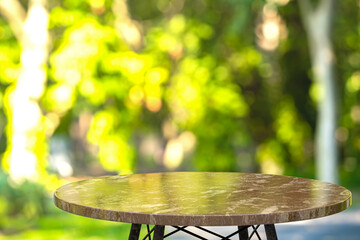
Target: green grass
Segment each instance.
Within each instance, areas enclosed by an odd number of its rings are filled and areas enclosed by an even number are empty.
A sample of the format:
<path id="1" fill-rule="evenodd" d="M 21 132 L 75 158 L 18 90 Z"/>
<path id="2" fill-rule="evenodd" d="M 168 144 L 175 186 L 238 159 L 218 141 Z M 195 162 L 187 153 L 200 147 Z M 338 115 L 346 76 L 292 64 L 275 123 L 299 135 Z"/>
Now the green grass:
<path id="1" fill-rule="evenodd" d="M 82 217 L 67 213 L 60 210 L 54 210 L 54 212 L 48 215 L 43 216 L 31 222 L 27 222 L 22 219 L 16 219 L 8 220 L 6 229 L 2 235 L 0 231 L 0 240 L 5 239 L 15 239 L 44 240 L 52 239 L 53 240 L 69 240 L 74 239 L 81 240 L 85 239 L 89 240 L 116 239 L 127 239 L 130 228 L 130 224 L 106 221 Z"/>

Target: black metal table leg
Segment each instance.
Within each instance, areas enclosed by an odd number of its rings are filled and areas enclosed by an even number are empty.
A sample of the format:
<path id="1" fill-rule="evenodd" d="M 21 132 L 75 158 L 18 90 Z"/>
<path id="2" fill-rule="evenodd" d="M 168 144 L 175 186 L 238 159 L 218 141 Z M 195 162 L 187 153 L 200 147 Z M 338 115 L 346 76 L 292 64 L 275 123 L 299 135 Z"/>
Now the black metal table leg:
<path id="1" fill-rule="evenodd" d="M 139 238 L 141 228 L 141 224 L 132 224 L 129 236 L 129 240 L 138 240 Z"/>
<path id="2" fill-rule="evenodd" d="M 202 229 L 207 232 L 215 235 L 219 237 L 221 237 L 221 239 L 228 239 L 232 236 L 239 234 L 239 240 L 248 240 L 249 236 L 248 227 L 252 227 L 254 230 L 250 236 L 251 239 L 254 234 L 256 234 L 259 239 L 260 237 L 256 230 L 257 230 L 260 225 L 256 225 L 258 226 L 238 226 L 238 231 L 237 231 L 230 235 L 225 237 L 217 234 L 208 230 L 204 229 L 200 227 L 196 227 Z M 148 228 L 148 233 L 149 234 L 144 237 L 151 239 L 150 236 L 151 232 L 153 232 L 153 240 L 163 240 L 164 238 L 165 226 L 161 225 L 156 225 L 150 232 Z M 265 224 L 264 227 L 265 227 L 266 239 L 269 240 L 278 240 L 276 230 L 274 224 Z M 141 224 L 132 224 L 130 233 L 129 238 L 129 240 L 139 240 L 140 233 L 141 229 Z M 186 227 L 178 227 L 174 226 L 174 227 L 179 229 L 165 236 L 171 235 L 175 232 L 179 231 L 184 231 L 192 235 L 201 239 L 206 239 L 199 236 L 183 229 Z"/>
<path id="3" fill-rule="evenodd" d="M 239 240 L 248 240 L 249 237 L 248 232 L 248 226 L 238 226 L 239 236 Z"/>
<path id="4" fill-rule="evenodd" d="M 268 225 L 264 225 L 266 234 L 267 240 L 278 240 L 275 227 L 274 224 L 270 224 Z"/>
<path id="5" fill-rule="evenodd" d="M 156 240 L 163 240 L 164 238 L 164 234 L 165 226 L 157 225 L 154 228 L 154 234 L 153 239 Z"/>

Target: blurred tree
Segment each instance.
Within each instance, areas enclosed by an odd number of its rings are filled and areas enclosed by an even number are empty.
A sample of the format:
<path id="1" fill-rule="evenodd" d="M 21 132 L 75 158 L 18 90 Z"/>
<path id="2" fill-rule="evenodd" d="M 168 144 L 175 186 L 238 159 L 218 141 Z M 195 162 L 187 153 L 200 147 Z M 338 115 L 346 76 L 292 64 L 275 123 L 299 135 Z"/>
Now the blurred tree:
<path id="1" fill-rule="evenodd" d="M 335 0 L 324 0 L 318 1 L 316 6 L 309 0 L 298 0 L 302 16 L 303 23 L 307 32 L 310 49 L 312 66 L 312 70 L 314 82 L 312 91 L 318 105 L 318 118 L 316 127 L 315 146 L 317 178 L 325 181 L 338 183 L 338 147 L 335 137 L 335 133 L 337 126 L 338 111 L 335 75 L 334 70 L 335 55 L 331 41 L 331 34 L 335 8 Z"/>
<path id="2" fill-rule="evenodd" d="M 8 122 L 6 129 L 8 139 L 9 139 L 5 156 L 2 162 L 3 166 L 9 170 L 11 176 L 15 179 L 21 179 L 25 177 L 30 179 L 37 179 L 40 175 L 45 173 L 46 159 L 46 152 L 44 120 L 39 104 L 39 100 L 44 91 L 46 80 L 46 65 L 49 52 L 48 47 L 48 13 L 45 7 L 46 1 L 40 0 L 29 0 L 26 12 L 20 2 L 13 0 L 0 1 L 0 11 L 8 21 L 17 39 L 21 46 L 21 55 L 20 59 L 21 65 L 20 75 L 16 81 L 12 86 L 7 88 L 4 101 Z"/>
<path id="3" fill-rule="evenodd" d="M 311 176 L 314 170 L 312 143 L 316 120 L 314 116 L 315 108 L 309 96 L 309 88 L 314 93 L 310 78 L 306 73 L 310 66 L 304 43 L 306 36 L 302 34 L 301 21 L 296 2 L 287 0 L 205 1 L 163 0 L 139 1 L 69 0 L 49 2 L 49 33 L 53 38 L 47 69 L 47 82 L 39 105 L 39 98 L 30 98 L 41 110 L 42 131 L 38 127 L 36 139 L 29 135 L 29 146 L 40 147 L 38 152 L 30 147 L 28 152 L 47 156 L 46 139 L 50 139 L 50 164 L 39 165 L 43 172 L 56 171 L 64 176 L 75 174 L 104 174 L 96 169 L 125 173 L 136 171 L 175 170 L 248 171 Z M 9 46 L 10 41 L 0 35 L 3 53 L 0 57 L 0 80 L 6 92 L 4 100 L 8 122 L 7 128 L 8 144 L 5 159 L 10 159 L 12 147 L 17 140 L 13 125 L 13 109 L 9 100 L 15 84 L 7 86 L 15 82 L 23 68 L 19 64 L 20 52 L 15 40 Z M 347 87 L 353 94 L 346 105 L 349 119 L 356 119 L 357 107 L 356 103 L 357 75 L 352 68 L 347 67 L 348 81 Z M 22 32 L 18 19 L 0 22 L 3 29 L 8 29 L 10 23 L 15 36 L 21 36 Z M 356 63 L 358 49 L 353 43 L 358 37 L 354 32 L 347 41 L 354 45 L 352 64 Z M 342 136 L 357 125 L 350 120 L 337 135 Z M 355 158 L 356 137 L 350 134 L 353 144 L 350 160 Z M 3 16 L 10 20 L 13 11 L 2 10 Z M 9 160 L 1 162 L 9 169 Z M 7 8 L 17 3 L 10 0 Z M 66 154 L 59 153 L 60 146 Z M 28 106 L 27 111 L 36 112 Z"/>
<path id="4" fill-rule="evenodd" d="M 334 28 L 333 33 L 334 45 L 337 57 L 335 66 L 339 75 L 339 80 L 337 85 L 340 90 L 338 92 L 341 105 L 340 113 L 339 126 L 335 135 L 340 147 L 339 155 L 341 179 L 342 183 L 354 186 L 358 186 L 358 176 L 360 176 L 359 160 L 360 158 L 360 140 L 359 142 L 360 120 L 359 102 L 360 90 L 359 86 L 360 80 L 359 76 L 360 62 L 360 33 L 359 29 L 360 25 L 360 2 L 339 1 L 336 7 L 336 15 L 340 17 L 334 18 Z"/>
<path id="5" fill-rule="evenodd" d="M 341 107 L 340 127 L 334 132 L 340 147 L 341 180 L 347 185 L 358 186 L 360 170 L 358 162 L 360 149 L 360 52 L 359 9 L 353 1 L 339 1 L 334 24 L 322 15 L 333 1 L 305 1 L 277 0 L 196 0 L 192 1 L 180 0 L 54 0 L 45 2 L 34 0 L 2 0 L 0 4 L 0 147 L 2 167 L 19 175 L 31 176 L 35 169 L 39 182 L 50 190 L 59 184 L 44 173 L 55 173 L 63 177 L 100 174 L 182 170 L 259 172 L 314 177 L 314 135 L 319 134 L 322 124 L 318 122 L 323 111 L 318 110 L 329 95 L 320 98 L 318 68 L 313 67 L 309 75 L 309 69 L 316 64 L 325 47 L 332 51 L 330 37 L 334 40 L 334 50 L 338 59 L 335 66 L 339 77 L 336 85 L 339 89 L 338 103 Z M 43 188 L 32 187 L 26 182 L 16 185 L 7 174 L 1 173 L 0 188 L 4 194 L 0 199 L 0 225 L 7 221 L 7 216 L 27 216 L 31 219 L 43 211 L 39 204 L 44 195 Z M 29 193 L 34 197 L 31 204 L 25 207 L 19 199 Z M 311 26 L 321 18 L 327 26 L 323 28 Z M 327 65 L 319 69 L 332 69 L 332 59 L 327 57 Z M 310 10 L 300 15 L 299 7 L 306 8 L 308 2 Z M 303 25 L 308 34 L 309 52 L 307 46 Z M 5 126 L 6 137 L 1 133 Z M 328 147 L 328 153 L 336 149 Z M 305 18 L 302 26 L 301 15 Z M 318 38 L 321 33 L 325 39 Z"/>

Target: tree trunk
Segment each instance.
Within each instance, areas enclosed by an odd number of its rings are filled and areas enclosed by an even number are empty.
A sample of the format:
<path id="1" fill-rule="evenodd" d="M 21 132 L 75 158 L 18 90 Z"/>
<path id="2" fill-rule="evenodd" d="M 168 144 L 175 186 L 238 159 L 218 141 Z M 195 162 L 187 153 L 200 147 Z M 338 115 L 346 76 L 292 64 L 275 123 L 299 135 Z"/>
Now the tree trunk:
<path id="1" fill-rule="evenodd" d="M 40 176 L 46 165 L 46 155 L 45 132 L 43 123 L 44 117 L 39 105 L 39 100 L 44 91 L 46 80 L 46 65 L 48 57 L 48 13 L 45 7 L 46 0 L 30 0 L 26 17 L 21 22 L 21 15 L 26 15 L 20 3 L 15 0 L 1 1 L 0 8 L 1 12 L 7 19 L 22 47 L 21 58 L 21 73 L 15 84 L 15 88 L 10 88 L 6 91 L 12 91 L 7 96 L 8 129 L 7 133 L 9 141 L 5 156 L 5 164 L 11 176 L 14 180 L 20 180 L 26 178 L 35 180 Z M 11 17 L 16 12 L 21 13 L 19 19 Z"/>
<path id="2" fill-rule="evenodd" d="M 307 32 L 311 58 L 313 79 L 318 89 L 318 102 L 317 104 L 318 114 L 315 141 L 316 173 L 318 179 L 329 182 L 338 183 L 337 161 L 338 155 L 335 133 L 337 123 L 337 109 L 336 98 L 337 98 L 335 82 L 334 64 L 335 58 L 331 40 L 332 19 L 333 17 L 335 0 L 323 0 L 319 1 L 318 5 L 315 9 L 309 0 L 299 0 L 299 4 L 304 25 Z"/>

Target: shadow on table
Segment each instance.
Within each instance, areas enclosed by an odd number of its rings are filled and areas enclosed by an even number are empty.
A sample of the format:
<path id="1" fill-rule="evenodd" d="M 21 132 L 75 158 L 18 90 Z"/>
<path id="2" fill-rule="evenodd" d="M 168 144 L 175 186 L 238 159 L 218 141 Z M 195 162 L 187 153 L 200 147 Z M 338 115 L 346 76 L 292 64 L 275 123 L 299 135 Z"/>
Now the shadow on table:
<path id="1" fill-rule="evenodd" d="M 326 217 L 312 220 L 303 221 L 291 223 L 277 224 L 276 227 L 279 240 L 351 240 L 360 240 L 360 208 L 356 208 L 345 211 L 341 213 Z M 210 229 L 225 236 L 235 231 L 235 227 L 210 227 Z M 180 233 L 175 235 L 170 239 L 175 240 L 193 239 L 190 236 L 184 233 Z M 209 235 L 203 234 L 195 229 L 192 230 L 210 240 L 220 239 Z M 262 239 L 266 239 L 263 227 L 259 227 L 259 234 Z M 252 239 L 258 239 L 255 235 Z M 238 239 L 236 236 L 230 239 Z"/>

